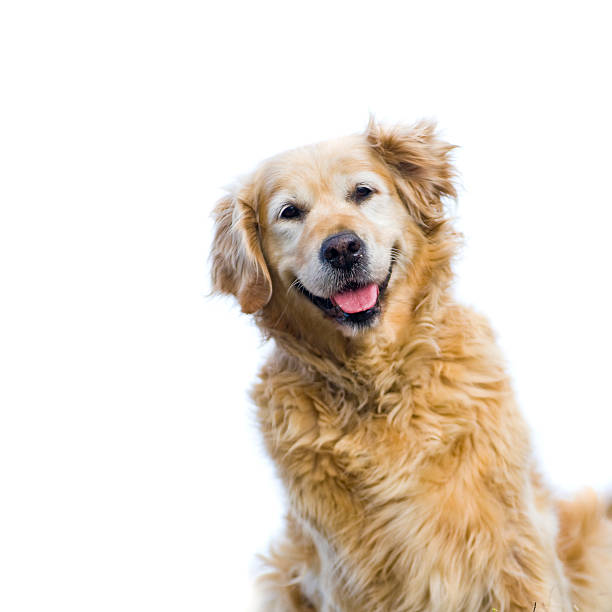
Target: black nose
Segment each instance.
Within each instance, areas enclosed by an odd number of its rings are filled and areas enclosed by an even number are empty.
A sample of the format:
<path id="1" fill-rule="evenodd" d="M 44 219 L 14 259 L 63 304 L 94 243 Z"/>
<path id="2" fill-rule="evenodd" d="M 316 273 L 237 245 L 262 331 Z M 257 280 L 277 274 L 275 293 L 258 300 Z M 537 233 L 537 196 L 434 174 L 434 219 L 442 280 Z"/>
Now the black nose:
<path id="1" fill-rule="evenodd" d="M 320 254 L 322 259 L 335 268 L 348 270 L 358 261 L 363 257 L 365 249 L 364 243 L 357 235 L 351 232 L 346 232 L 329 236 L 322 244 Z"/>

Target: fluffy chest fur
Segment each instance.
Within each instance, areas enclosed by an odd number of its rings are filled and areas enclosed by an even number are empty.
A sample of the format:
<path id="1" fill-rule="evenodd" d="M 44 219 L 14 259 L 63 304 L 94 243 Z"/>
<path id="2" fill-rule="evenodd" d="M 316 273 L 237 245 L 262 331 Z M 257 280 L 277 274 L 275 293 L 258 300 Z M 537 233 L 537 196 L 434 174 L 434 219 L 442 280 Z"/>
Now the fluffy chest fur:
<path id="1" fill-rule="evenodd" d="M 235 295 L 244 313 L 252 313 L 262 332 L 276 342 L 276 350 L 263 370 L 253 395 L 266 445 L 284 483 L 289 502 L 286 533 L 269 555 L 261 612 L 456 612 L 565 611 L 612 612 L 612 528 L 601 502 L 589 493 L 572 502 L 553 501 L 534 471 L 526 427 L 516 407 L 506 372 L 487 323 L 473 312 L 454 303 L 451 292 L 452 258 L 459 240 L 444 203 L 455 195 L 450 145 L 439 139 L 430 123 L 385 128 L 371 121 L 365 133 L 297 149 L 270 159 L 216 205 L 212 274 L 215 291 Z"/>
<path id="2" fill-rule="evenodd" d="M 459 308 L 449 316 L 462 323 L 454 333 L 447 329 L 435 343 L 396 351 L 387 346 L 384 366 L 350 389 L 326 377 L 320 366 L 311 368 L 281 348 L 264 369 L 254 395 L 268 449 L 287 488 L 295 527 L 312 543 L 314 551 L 308 568 L 310 596 L 322 610 L 478 610 L 526 608 L 530 601 L 567 603 L 567 585 L 554 559 L 555 520 L 544 495 L 538 504 L 532 478 L 528 440 L 500 360 L 481 319 Z M 501 579 L 514 585 L 502 593 Z M 359 355 L 358 362 L 369 363 L 371 355 Z M 355 375 L 357 362 L 347 369 Z M 551 585 L 557 594 L 548 595 Z"/>

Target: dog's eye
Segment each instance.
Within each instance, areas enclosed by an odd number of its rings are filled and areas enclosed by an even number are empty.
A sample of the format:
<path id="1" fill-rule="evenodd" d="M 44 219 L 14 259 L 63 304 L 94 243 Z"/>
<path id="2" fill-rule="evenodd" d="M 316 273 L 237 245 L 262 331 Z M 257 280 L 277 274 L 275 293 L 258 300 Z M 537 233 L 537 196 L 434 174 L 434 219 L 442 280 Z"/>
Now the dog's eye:
<path id="1" fill-rule="evenodd" d="M 369 197 L 374 193 L 373 189 L 366 185 L 356 185 L 354 192 L 354 198 L 357 202 L 361 202 Z"/>
<path id="2" fill-rule="evenodd" d="M 282 210 L 279 216 L 284 219 L 295 219 L 301 217 L 302 211 L 294 205 L 286 205 Z"/>

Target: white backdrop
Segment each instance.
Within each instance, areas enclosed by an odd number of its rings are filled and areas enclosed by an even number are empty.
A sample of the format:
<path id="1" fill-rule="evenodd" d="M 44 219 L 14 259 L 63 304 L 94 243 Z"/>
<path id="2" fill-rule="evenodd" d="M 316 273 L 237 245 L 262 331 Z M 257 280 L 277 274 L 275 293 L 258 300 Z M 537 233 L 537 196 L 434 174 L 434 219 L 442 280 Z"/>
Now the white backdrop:
<path id="1" fill-rule="evenodd" d="M 7 0 L 0 10 L 0 292 L 0 608 L 4 611 L 245 610 L 255 553 L 264 550 L 282 515 L 282 497 L 257 435 L 246 393 L 266 350 L 252 325 L 229 300 L 207 298 L 211 208 L 225 185 L 267 156 L 287 148 L 364 129 L 369 112 L 390 122 L 436 117 L 447 139 L 461 146 L 456 155 L 462 184 L 457 213 L 467 244 L 458 266 L 457 295 L 491 317 L 504 349 L 544 472 L 556 489 L 569 492 L 584 484 L 612 490 L 612 401 L 610 379 L 612 337 L 610 147 L 612 140 L 609 21 L 602 2 L 303 2 L 163 2 L 123 1 L 51 3 Z"/>

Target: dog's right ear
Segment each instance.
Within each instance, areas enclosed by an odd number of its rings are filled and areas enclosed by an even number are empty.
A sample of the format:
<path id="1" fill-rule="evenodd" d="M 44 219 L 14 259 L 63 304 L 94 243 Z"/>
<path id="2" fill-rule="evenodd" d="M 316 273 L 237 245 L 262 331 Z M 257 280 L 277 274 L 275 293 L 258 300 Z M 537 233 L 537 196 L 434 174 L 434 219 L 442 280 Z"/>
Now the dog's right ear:
<path id="1" fill-rule="evenodd" d="M 217 204 L 213 212 L 215 223 L 215 233 L 211 251 L 212 267 L 211 273 L 213 292 L 234 295 L 238 300 L 243 312 L 250 314 L 258 311 L 268 303 L 272 294 L 272 283 L 260 244 L 256 212 L 252 205 L 241 194 L 224 196 Z"/>

